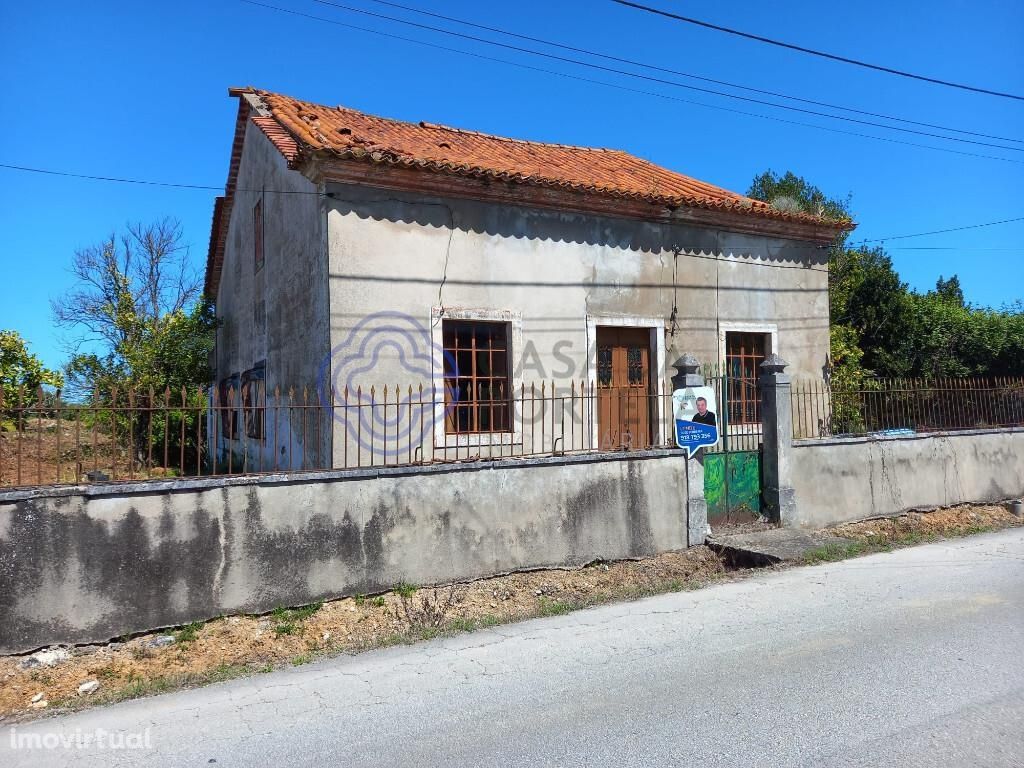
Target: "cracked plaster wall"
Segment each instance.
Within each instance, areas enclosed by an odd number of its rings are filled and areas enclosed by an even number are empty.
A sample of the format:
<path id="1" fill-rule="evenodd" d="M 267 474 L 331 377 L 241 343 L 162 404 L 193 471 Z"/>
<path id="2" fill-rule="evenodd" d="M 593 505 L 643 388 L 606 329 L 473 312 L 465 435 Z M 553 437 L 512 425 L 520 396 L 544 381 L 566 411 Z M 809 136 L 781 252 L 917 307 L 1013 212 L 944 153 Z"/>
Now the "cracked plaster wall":
<path id="1" fill-rule="evenodd" d="M 912 509 L 941 507 L 970 502 L 993 502 L 1024 496 L 1024 429 L 925 434 L 901 438 L 855 438 L 794 441 L 792 483 L 796 493 L 799 526 L 817 527 L 874 516 L 891 515 Z"/>
<path id="2" fill-rule="evenodd" d="M 88 643 L 232 613 L 258 613 L 348 595 L 384 591 L 401 581 L 419 584 L 444 583 L 524 569 L 582 565 L 594 560 L 638 557 L 686 547 L 686 459 L 677 453 L 596 459 L 585 457 L 399 469 L 327 473 L 297 482 L 295 475 L 168 482 L 161 493 L 152 485 L 0 493 L 0 653 L 24 651 L 55 643 Z"/>

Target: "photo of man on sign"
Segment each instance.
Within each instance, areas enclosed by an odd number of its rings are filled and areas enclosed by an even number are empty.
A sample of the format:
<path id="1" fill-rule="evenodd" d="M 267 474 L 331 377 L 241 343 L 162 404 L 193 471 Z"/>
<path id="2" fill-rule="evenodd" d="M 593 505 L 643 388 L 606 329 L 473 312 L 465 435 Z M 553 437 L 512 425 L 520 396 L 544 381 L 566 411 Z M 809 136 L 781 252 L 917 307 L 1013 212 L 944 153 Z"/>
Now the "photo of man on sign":
<path id="1" fill-rule="evenodd" d="M 694 387 L 676 390 L 673 394 L 673 405 L 676 430 L 676 443 L 678 447 L 686 449 L 691 457 L 701 447 L 708 447 L 716 445 L 719 439 L 716 413 L 717 407 L 714 390 L 710 387 Z"/>
<path id="2" fill-rule="evenodd" d="M 699 397 L 696 399 L 697 413 L 691 419 L 692 422 L 713 426 L 717 426 L 714 412 L 708 409 L 707 399 L 704 397 Z"/>

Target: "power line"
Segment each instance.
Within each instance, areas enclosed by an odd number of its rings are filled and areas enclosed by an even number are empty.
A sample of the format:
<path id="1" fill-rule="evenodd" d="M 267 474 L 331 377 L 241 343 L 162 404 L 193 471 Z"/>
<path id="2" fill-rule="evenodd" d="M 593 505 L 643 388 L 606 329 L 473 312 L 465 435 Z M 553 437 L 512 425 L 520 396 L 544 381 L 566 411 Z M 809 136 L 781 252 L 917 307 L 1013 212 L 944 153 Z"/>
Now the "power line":
<path id="1" fill-rule="evenodd" d="M 209 191 L 223 191 L 223 187 L 147 180 L 132 179 L 82 174 L 16 165 L 0 163 L 0 168 L 49 175 L 90 180 L 114 182 L 145 185 Z"/>
<path id="2" fill-rule="evenodd" d="M 1019 246 L 1015 247 L 984 247 L 962 246 L 894 246 L 885 248 L 887 250 L 936 251 L 964 251 L 973 253 L 976 252 L 1007 252 L 1024 253 L 1024 248 Z"/>
<path id="3" fill-rule="evenodd" d="M 891 236 L 880 238 L 859 240 L 856 244 L 860 244 L 876 242 L 884 242 L 892 240 L 905 239 L 966 230 L 1018 222 L 1024 220 L 1024 216 L 1008 219 L 944 229 L 918 233 Z"/>
<path id="4" fill-rule="evenodd" d="M 523 40 L 647 69 L 756 93 L 832 109 L 956 133 L 1016 143 L 1024 143 L 1024 139 L 1018 139 L 956 128 L 879 113 L 781 93 L 708 77 L 577 47 L 445 15 L 385 0 L 368 0 L 377 4 L 395 8 Z M 335 3 L 323 3 L 331 6 Z"/>
<path id="5" fill-rule="evenodd" d="M 903 77 L 973 92 L 1021 101 L 1024 101 L 1024 96 L 949 81 L 913 73 L 821 51 L 706 22 L 626 0 L 612 0 L 614 3 L 690 24 L 780 47 L 836 61 Z"/>
<path id="6" fill-rule="evenodd" d="M 654 91 L 649 91 L 531 65 L 420 40 L 289 9 L 251 0 L 239 0 L 243 3 L 338 26 L 390 39 L 398 40 L 429 48 L 458 54 L 522 69 L 623 91 L 740 115 L 862 138 L 970 157 L 1016 163 L 1024 162 L 1020 160 L 923 144 L 797 121 L 775 116 L 761 114 L 674 96 Z"/>
<path id="7" fill-rule="evenodd" d="M 985 141 L 956 137 L 823 112 L 692 85 L 567 57 L 501 42 L 383 14 L 327 0 L 313 0 L 319 4 L 382 20 L 518 52 L 641 80 L 779 109 L 862 125 L 927 137 L 1012 151 L 1024 152 L 1024 147 L 1010 147 Z M 597 55 L 586 51 L 590 55 Z"/>
<path id="8" fill-rule="evenodd" d="M 225 188 L 216 186 L 94 175 L 0 163 L 0 168 L 31 173 L 86 180 L 164 187 L 180 189 L 223 192 Z M 705 253 L 697 247 L 675 246 L 683 253 L 689 257 L 777 268 L 799 269 L 815 271 L 828 271 L 821 268 L 763 262 L 737 262 L 735 258 L 725 258 Z M 957 231 L 1020 221 L 1024 221 L 1024 217 L 1015 218 L 936 231 L 860 241 L 854 245 Z M 969 246 L 932 246 L 926 247 L 898 246 L 888 250 L 959 250 L 972 252 L 981 251 L 1020 251 L 1022 248 L 973 248 Z M 237 188 L 237 192 L 255 192 L 271 194 L 299 194 L 322 195 L 329 198 L 336 197 L 332 192 L 323 193 L 311 191 Z M 829 249 L 830 245 L 814 246 L 790 246 L 787 250 L 804 250 L 823 252 Z M 740 253 L 733 256 L 753 255 L 748 253 Z"/>
<path id="9" fill-rule="evenodd" d="M 130 184 L 208 191 L 225 192 L 224 186 L 205 185 L 138 179 L 94 175 L 0 163 L 0 168 L 32 173 L 87 180 L 112 182 Z M 320 192 L 295 190 L 271 190 L 239 188 L 235 191 L 244 192 L 266 192 L 278 194 L 310 194 L 319 195 Z"/>

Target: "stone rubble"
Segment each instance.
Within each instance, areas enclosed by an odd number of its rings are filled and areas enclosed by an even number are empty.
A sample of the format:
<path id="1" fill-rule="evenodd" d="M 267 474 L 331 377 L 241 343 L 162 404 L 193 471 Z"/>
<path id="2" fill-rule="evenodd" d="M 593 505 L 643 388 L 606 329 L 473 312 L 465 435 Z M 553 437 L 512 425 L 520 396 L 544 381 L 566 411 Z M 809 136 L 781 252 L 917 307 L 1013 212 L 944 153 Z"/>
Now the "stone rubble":
<path id="1" fill-rule="evenodd" d="M 34 653 L 21 662 L 21 667 L 25 669 L 41 666 L 48 667 L 52 667 L 59 663 L 72 657 L 70 651 L 66 648 L 58 646 L 54 646 Z"/>

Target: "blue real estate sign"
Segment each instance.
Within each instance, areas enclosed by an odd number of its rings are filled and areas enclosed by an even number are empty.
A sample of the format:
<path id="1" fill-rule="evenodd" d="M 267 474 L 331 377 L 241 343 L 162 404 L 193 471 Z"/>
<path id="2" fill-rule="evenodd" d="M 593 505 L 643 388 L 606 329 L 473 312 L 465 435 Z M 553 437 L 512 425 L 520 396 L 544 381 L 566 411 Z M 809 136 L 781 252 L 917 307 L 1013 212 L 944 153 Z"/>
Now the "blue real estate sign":
<path id="1" fill-rule="evenodd" d="M 717 402 L 713 388 L 709 387 L 692 387 L 673 391 L 673 406 L 677 447 L 687 450 L 690 457 L 701 447 L 710 447 L 716 445 L 719 439 Z"/>

